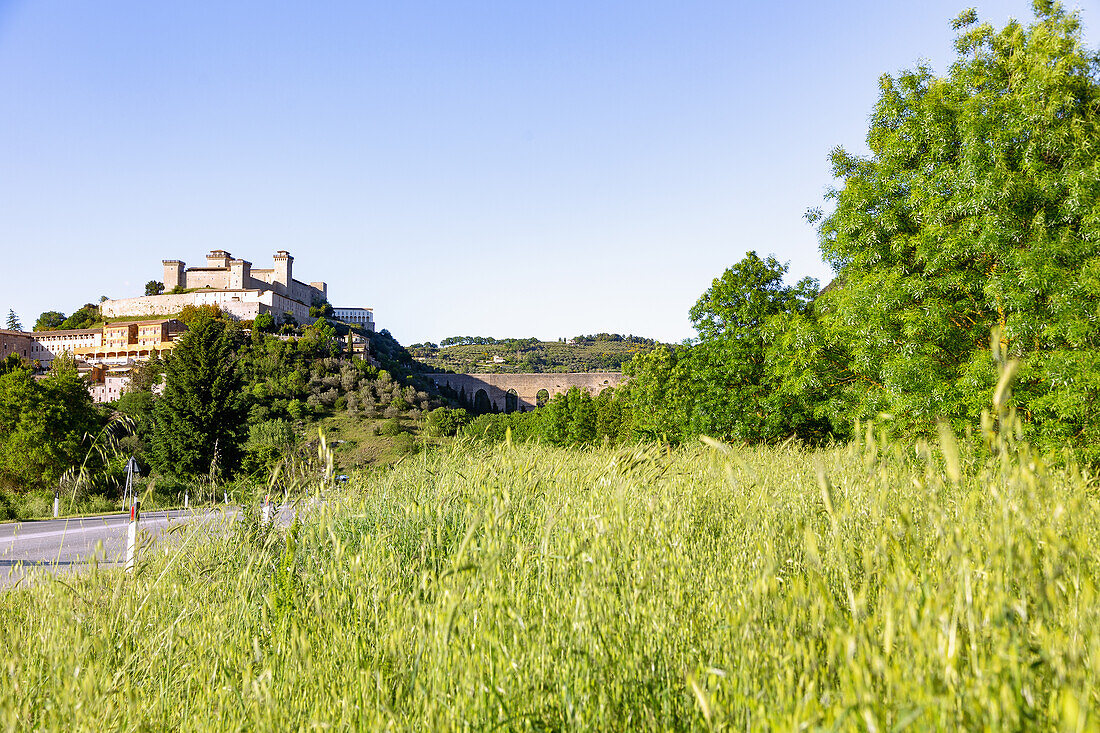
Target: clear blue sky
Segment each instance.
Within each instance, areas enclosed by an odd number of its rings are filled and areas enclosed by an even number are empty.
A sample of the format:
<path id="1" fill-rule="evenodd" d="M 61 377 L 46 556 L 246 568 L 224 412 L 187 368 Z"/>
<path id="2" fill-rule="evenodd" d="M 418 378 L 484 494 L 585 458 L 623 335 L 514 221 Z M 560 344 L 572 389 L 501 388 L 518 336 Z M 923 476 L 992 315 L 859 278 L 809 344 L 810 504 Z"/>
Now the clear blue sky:
<path id="1" fill-rule="evenodd" d="M 160 279 L 164 257 L 198 264 L 209 249 L 222 248 L 264 267 L 277 248 L 292 251 L 299 280 L 327 280 L 334 305 L 374 307 L 378 323 L 406 344 L 454 335 L 533 336 L 550 339 L 600 331 L 631 333 L 672 341 L 694 336 L 686 312 L 714 278 L 751 248 L 790 262 L 791 276 L 831 277 L 802 214 L 830 186 L 827 152 L 837 144 L 861 151 L 879 76 L 927 60 L 941 73 L 952 60 L 950 23 L 966 0 L 816 2 L 557 2 L 154 2 L 0 1 L 0 316 L 14 307 L 28 329 L 42 310 L 73 311 L 86 301 L 140 295 L 146 280 Z M 1000 26 L 1010 17 L 1031 19 L 1030 2 L 1005 0 L 977 5 L 981 16 Z M 1096 46 L 1100 1 L 1079 1 L 1089 45 Z"/>

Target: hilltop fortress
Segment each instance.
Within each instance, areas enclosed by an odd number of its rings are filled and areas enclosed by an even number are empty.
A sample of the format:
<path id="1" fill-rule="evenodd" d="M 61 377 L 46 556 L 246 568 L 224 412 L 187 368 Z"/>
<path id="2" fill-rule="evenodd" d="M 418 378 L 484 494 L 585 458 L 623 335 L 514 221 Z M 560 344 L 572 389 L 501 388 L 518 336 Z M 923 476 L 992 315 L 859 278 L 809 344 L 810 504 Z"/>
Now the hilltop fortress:
<path id="1" fill-rule="evenodd" d="M 233 258 L 229 251 L 215 250 L 207 254 L 205 266 L 187 268 L 183 260 L 163 260 L 163 285 L 168 292 L 164 294 L 103 301 L 100 307 L 104 319 L 175 314 L 186 306 L 216 305 L 228 315 L 239 320 L 252 320 L 262 313 L 269 313 L 279 322 L 286 320 L 288 313 L 299 324 L 309 324 L 315 320 L 309 313 L 310 307 L 328 299 L 326 282 L 302 282 L 293 278 L 293 258 L 288 251 L 278 250 L 274 256 L 272 269 L 255 269 L 248 260 Z M 368 308 L 336 308 L 336 318 L 374 331 L 373 312 Z"/>
<path id="2" fill-rule="evenodd" d="M 120 396 L 133 366 L 172 349 L 187 326 L 172 317 L 186 306 L 216 305 L 229 316 L 238 320 L 253 320 L 262 313 L 270 313 L 278 323 L 292 318 L 299 324 L 308 325 L 317 320 L 310 315 L 310 307 L 327 301 L 327 285 L 323 282 L 303 283 L 293 278 L 293 257 L 284 249 L 276 252 L 272 269 L 252 269 L 250 262 L 234 258 L 226 251 L 216 250 L 208 253 L 206 266 L 187 268 L 182 260 L 164 260 L 164 285 L 170 292 L 164 294 L 102 301 L 99 313 L 105 324 L 95 328 L 25 332 L 0 329 L 0 360 L 14 353 L 39 369 L 48 369 L 56 357 L 66 353 L 76 359 L 78 369 L 88 377 L 90 392 L 96 402 L 113 401 Z M 371 331 L 375 330 L 372 308 L 333 308 L 335 319 Z"/>

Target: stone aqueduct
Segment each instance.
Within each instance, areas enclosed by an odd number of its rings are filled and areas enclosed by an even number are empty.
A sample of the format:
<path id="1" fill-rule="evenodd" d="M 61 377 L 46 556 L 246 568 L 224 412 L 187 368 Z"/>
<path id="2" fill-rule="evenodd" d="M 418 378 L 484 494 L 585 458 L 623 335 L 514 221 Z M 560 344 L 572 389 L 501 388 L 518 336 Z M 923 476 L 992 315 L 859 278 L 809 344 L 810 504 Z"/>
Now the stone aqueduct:
<path id="1" fill-rule="evenodd" d="M 458 393 L 463 393 L 471 404 L 478 403 L 478 393 L 483 391 L 484 397 L 494 409 L 504 412 L 519 409 L 527 410 L 538 406 L 539 392 L 545 390 L 547 398 L 565 392 L 575 386 L 595 396 L 604 389 L 618 386 L 625 379 L 621 373 L 603 372 L 583 373 L 546 373 L 426 374 L 422 375 L 432 380 L 440 387 L 448 387 Z"/>

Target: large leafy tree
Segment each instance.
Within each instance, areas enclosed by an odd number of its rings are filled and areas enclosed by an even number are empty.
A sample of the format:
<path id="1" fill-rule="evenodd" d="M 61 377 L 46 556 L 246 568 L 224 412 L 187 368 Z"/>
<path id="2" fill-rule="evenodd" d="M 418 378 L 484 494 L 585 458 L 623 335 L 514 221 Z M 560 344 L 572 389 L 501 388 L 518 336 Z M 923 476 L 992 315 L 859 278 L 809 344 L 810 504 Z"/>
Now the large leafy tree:
<path id="1" fill-rule="evenodd" d="M 92 327 L 99 319 L 100 315 L 98 306 L 88 303 L 65 319 L 61 326 L 64 329 L 84 329 Z"/>
<path id="2" fill-rule="evenodd" d="M 78 374 L 72 360 L 56 359 L 50 374 L 44 380 L 36 380 L 27 366 L 9 364 L 0 377 L 0 483 L 23 489 L 53 486 L 65 470 L 80 462 L 89 449 L 88 436 L 96 433 L 100 422 L 83 379 Z"/>
<path id="3" fill-rule="evenodd" d="M 194 318 L 174 349 L 165 360 L 166 383 L 163 396 L 156 403 L 152 450 L 155 463 L 162 472 L 187 477 L 210 474 L 212 466 L 223 472 L 235 469 L 239 462 L 241 445 L 246 436 L 246 404 L 238 371 L 235 347 L 240 331 L 235 325 L 203 313 Z"/>
<path id="4" fill-rule="evenodd" d="M 690 432 L 750 441 L 788 436 L 802 424 L 800 406 L 777 391 L 775 380 L 767 365 L 767 344 L 771 339 L 774 319 L 784 315 L 805 312 L 817 291 L 817 281 L 807 278 L 792 286 L 783 283 L 788 268 L 773 257 L 762 258 L 755 252 L 749 252 L 743 259 L 717 278 L 690 311 L 690 317 L 700 337 L 690 353 Z"/>
<path id="5" fill-rule="evenodd" d="M 1021 380 L 1015 399 L 1035 433 L 1100 439 L 1100 104 L 1097 55 L 1083 48 L 1079 18 L 1055 2 L 1036 0 L 1036 20 L 1028 27 L 1014 21 L 998 32 L 969 10 L 956 20 L 958 57 L 947 75 L 939 78 L 924 66 L 896 77 L 884 76 L 868 134 L 869 156 L 861 157 L 836 149 L 831 160 L 842 185 L 831 194 L 836 209 L 827 217 L 811 212 L 820 223 L 822 252 L 839 274 L 837 285 L 816 304 L 821 329 L 805 337 L 820 358 L 809 365 L 854 418 L 888 410 L 912 424 L 927 425 L 942 415 L 970 421 L 988 401 L 996 376 L 989 349 L 990 332 L 998 325 L 1005 352 L 1022 360 Z"/>
<path id="6" fill-rule="evenodd" d="M 818 285 L 810 277 L 790 286 L 783 281 L 788 268 L 773 257 L 763 257 L 752 251 L 715 280 L 689 313 L 699 335 L 697 340 L 675 347 L 659 345 L 652 351 L 635 357 L 623 367 L 630 381 L 621 394 L 630 405 L 630 429 L 639 437 L 680 440 L 699 434 L 748 442 L 788 437 L 793 434 L 812 441 L 830 433 L 830 422 L 816 413 L 802 388 L 784 389 L 785 374 L 778 366 L 786 363 L 789 345 L 780 338 L 791 319 L 807 317 Z"/>
<path id="7" fill-rule="evenodd" d="M 61 328 L 66 318 L 63 313 L 56 311 L 48 311 L 40 314 L 33 328 L 34 331 L 41 331 L 52 330 Z"/>

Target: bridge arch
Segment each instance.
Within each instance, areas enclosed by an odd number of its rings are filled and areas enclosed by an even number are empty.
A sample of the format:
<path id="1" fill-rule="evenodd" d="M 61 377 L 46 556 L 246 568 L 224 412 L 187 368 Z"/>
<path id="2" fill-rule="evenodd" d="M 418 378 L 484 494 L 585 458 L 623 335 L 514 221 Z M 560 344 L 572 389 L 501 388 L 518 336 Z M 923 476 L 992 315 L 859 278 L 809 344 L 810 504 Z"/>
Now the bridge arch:
<path id="1" fill-rule="evenodd" d="M 457 374 L 436 373 L 420 375 L 435 382 L 437 386 L 449 388 L 457 395 L 465 394 L 468 405 L 476 411 L 511 411 L 509 393 L 515 394 L 515 410 L 528 410 L 544 404 L 555 395 L 567 392 L 572 386 L 588 392 L 594 397 L 605 389 L 619 386 L 624 380 L 623 374 L 614 372 L 583 372 L 585 373 Z M 483 409 L 478 409 L 479 402 Z"/>
<path id="2" fill-rule="evenodd" d="M 474 411 L 478 413 L 486 413 L 494 411 L 494 406 L 488 395 L 488 392 L 484 389 L 478 389 L 474 394 L 472 405 Z"/>

